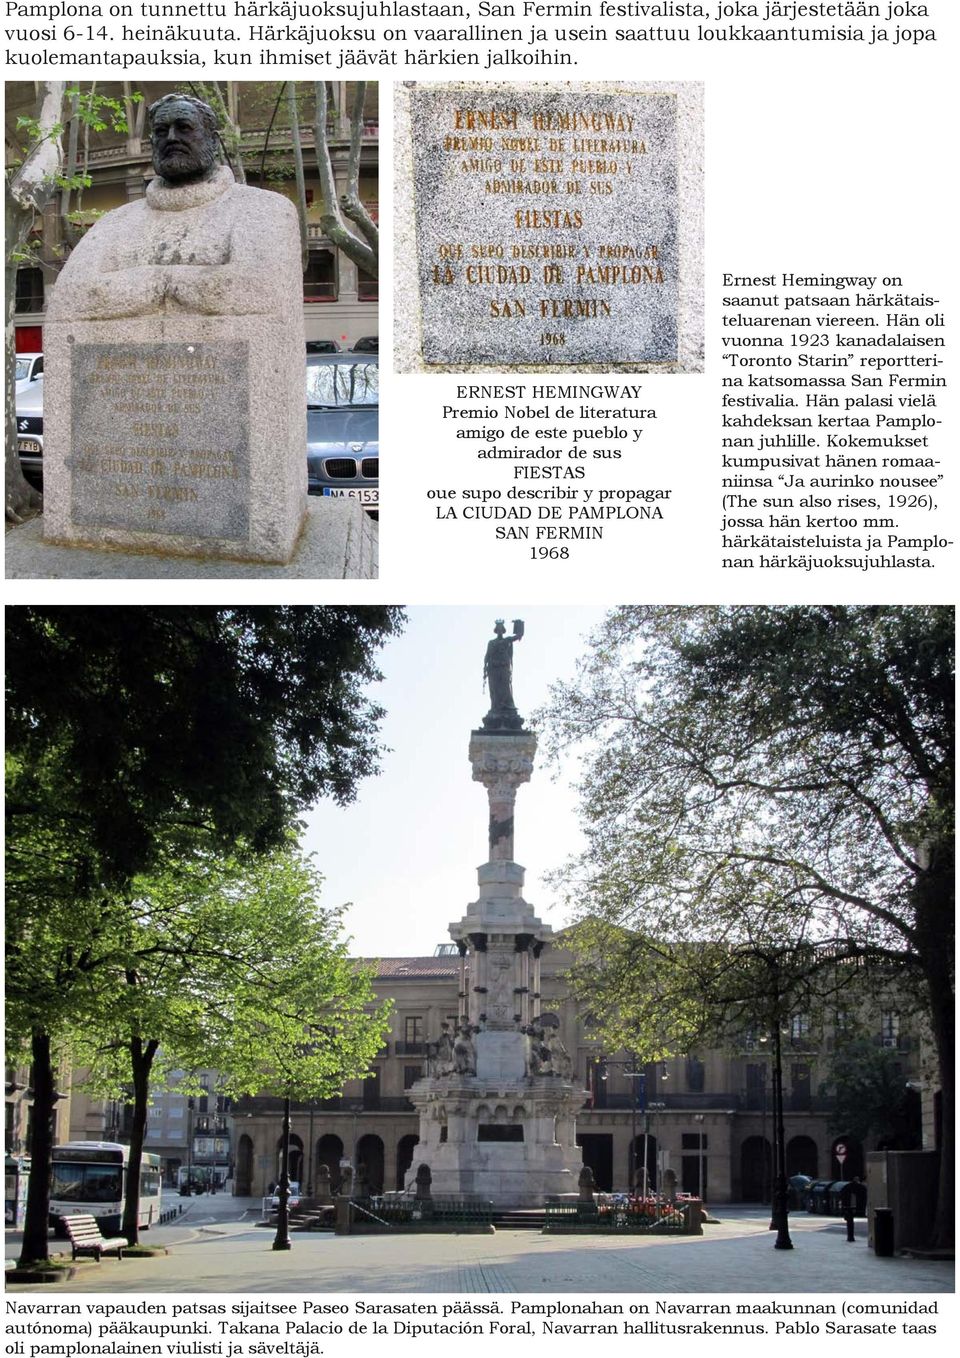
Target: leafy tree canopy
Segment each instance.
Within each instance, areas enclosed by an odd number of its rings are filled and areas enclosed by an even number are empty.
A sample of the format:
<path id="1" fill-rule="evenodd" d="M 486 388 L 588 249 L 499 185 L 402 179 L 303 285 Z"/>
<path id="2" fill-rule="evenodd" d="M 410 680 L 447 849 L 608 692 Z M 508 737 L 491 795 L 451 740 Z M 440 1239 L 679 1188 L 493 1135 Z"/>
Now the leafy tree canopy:
<path id="1" fill-rule="evenodd" d="M 557 686 L 542 720 L 552 752 L 579 746 L 584 758 L 580 788 L 588 848 L 557 877 L 578 919 L 594 918 L 608 929 L 599 976 L 613 975 L 616 928 L 621 931 L 617 1001 L 640 1018 L 644 987 L 626 984 L 623 960 L 638 949 L 662 978 L 658 955 L 715 960 L 695 986 L 685 983 L 688 1005 L 730 1002 L 730 959 L 740 965 L 739 987 L 748 995 L 758 969 L 769 972 L 776 1013 L 807 977 L 848 958 L 894 970 L 926 1009 L 937 1052 L 943 1111 L 943 1152 L 937 1237 L 947 1240 L 952 1209 L 954 845 L 954 617 L 949 607 L 823 606 L 777 607 L 625 607 L 614 610 L 592 640 L 575 683 Z"/>
<path id="2" fill-rule="evenodd" d="M 133 879 L 121 934 L 102 943 L 97 999 L 76 1045 L 106 1088 L 115 1094 L 130 1082 L 130 1039 L 154 1039 L 162 1050 L 165 1069 L 218 1068 L 227 1094 L 250 1094 L 278 1081 L 278 1061 L 284 1065 L 282 1078 L 304 1097 L 324 1097 L 339 1091 L 344 1079 L 364 1073 L 382 1038 L 384 1009 L 374 1012 L 369 973 L 348 956 L 340 909 L 320 905 L 321 876 L 296 848 L 286 846 L 260 857 L 197 855 L 193 860 Z"/>
<path id="3" fill-rule="evenodd" d="M 146 1130 L 150 1087 L 165 1075 L 189 1083 L 191 1070 L 217 1068 L 223 1093 L 250 1093 L 279 1086 L 288 1094 L 313 1098 L 338 1093 L 346 1079 L 365 1074 L 387 1028 L 387 1006 L 375 1006 L 369 972 L 348 958 L 340 911 L 319 906 L 320 877 L 292 846 L 260 857 L 225 857 L 203 854 L 134 880 L 121 929 L 113 940 L 103 939 L 86 997 L 95 1001 L 73 1035 L 73 1060 L 88 1067 L 91 1082 L 114 1095 L 126 1093 L 133 1108 L 130 1161 L 132 1181 L 136 1183 Z M 138 1231 L 137 1202 L 130 1197 L 125 1206 L 124 1232 L 133 1243 Z"/>
<path id="4" fill-rule="evenodd" d="M 880 1047 L 869 1036 L 855 1036 L 838 1044 L 831 1056 L 821 1092 L 831 1095 L 835 1101 L 828 1126 L 832 1132 L 852 1136 L 863 1142 L 871 1139 L 881 1142 L 885 1147 L 910 1150 L 919 1148 L 919 1096 L 904 1081 L 901 1062 L 896 1053 Z"/>
<path id="5" fill-rule="evenodd" d="M 365 695 L 365 686 L 380 677 L 373 660 L 378 647 L 402 626 L 402 610 L 389 607 L 248 607 L 224 608 L 18 607 L 7 613 L 8 835 L 33 838 L 54 825 L 73 826 L 75 889 L 121 883 L 152 866 L 160 844 L 179 828 L 188 836 L 203 828 L 230 846 L 243 839 L 255 853 L 278 845 L 300 811 L 327 795 L 342 804 L 353 800 L 359 780 L 378 769 L 377 725 L 383 710 Z"/>
<path id="6" fill-rule="evenodd" d="M 952 871 L 953 663 L 952 610 L 936 608 L 629 608 L 615 610 L 594 642 L 576 683 L 556 688 L 547 724 L 553 747 L 588 741 L 581 790 L 589 845 L 569 891 L 595 911 L 667 941 L 838 940 L 899 961 L 914 962 L 933 932 L 938 948 L 949 938 Z"/>
<path id="7" fill-rule="evenodd" d="M 145 1078 L 160 1041 L 180 1024 L 180 1038 L 212 1043 L 218 1030 L 187 979 L 159 1029 L 164 987 L 141 984 L 154 966 L 169 978 L 178 969 L 210 974 L 225 916 L 208 917 L 200 884 L 204 870 L 226 855 L 247 858 L 284 846 L 301 810 L 325 795 L 348 803 L 362 777 L 378 770 L 380 708 L 365 695 L 365 685 L 377 679 L 374 652 L 403 623 L 397 608 L 141 608 L 19 607 L 7 611 L 7 1029 L 15 1044 L 29 1041 L 34 1077 L 31 1183 L 22 1253 L 24 1263 L 45 1258 L 55 1058 L 83 1024 L 100 1033 L 106 1016 L 117 1033 L 124 1015 L 142 1112 L 145 1108 Z M 264 1006 L 264 990 L 255 984 L 267 965 L 241 953 L 231 974 L 218 973 L 215 1000 L 228 1015 L 240 1002 Z M 272 1014 L 268 1032 L 310 1023 L 301 988 L 297 1003 Z M 352 1014 L 346 960 L 328 949 L 331 967 L 341 982 L 345 1021 Z M 331 1045 L 352 1061 L 352 1037 L 324 1018 Z M 250 910 L 256 893 L 239 879 L 217 903 L 220 911 L 239 891 Z M 308 947 L 282 963 L 290 986 L 311 954 Z M 315 1059 L 308 1086 L 337 1068 L 329 1054 Z M 186 933 L 178 940 L 164 924 L 180 910 Z M 329 991 L 318 985 L 312 1002 L 322 1006 Z M 303 918 L 321 932 L 322 924 L 311 909 Z M 359 1019 L 351 1029 L 362 1038 L 367 1029 Z M 248 1033 L 247 1058 L 258 1050 Z"/>

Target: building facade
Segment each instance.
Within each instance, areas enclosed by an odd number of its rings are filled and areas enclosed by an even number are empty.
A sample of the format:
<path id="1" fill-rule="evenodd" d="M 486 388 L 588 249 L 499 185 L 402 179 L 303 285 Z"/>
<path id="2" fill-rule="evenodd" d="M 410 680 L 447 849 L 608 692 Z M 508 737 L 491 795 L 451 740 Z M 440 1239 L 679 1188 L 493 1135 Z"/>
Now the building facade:
<path id="1" fill-rule="evenodd" d="M 583 1106 L 576 1119 L 577 1141 L 600 1189 L 656 1188 L 671 1170 L 679 1187 L 714 1202 L 770 1200 L 773 1140 L 772 1045 L 763 1034 L 746 1033 L 724 1050 L 708 1050 L 642 1066 L 627 1053 L 602 1053 L 569 995 L 565 974 L 571 958 L 559 948 L 541 957 L 542 1011 L 558 1014 L 560 1038 L 574 1061 L 575 1081 L 583 1088 Z M 308 1192 L 315 1184 L 319 1165 L 325 1162 L 336 1185 L 343 1161 L 362 1166 L 373 1191 L 401 1190 L 417 1167 L 418 1117 L 407 1091 L 426 1073 L 427 1044 L 436 1041 L 443 1023 L 455 1024 L 459 1010 L 459 958 L 455 944 L 445 944 L 431 956 L 384 959 L 376 964 L 376 992 L 394 1003 L 391 1033 L 366 1080 L 349 1082 L 339 1098 L 293 1105 L 289 1173 Z M 834 1101 L 822 1093 L 830 1055 L 847 1016 L 794 1014 L 782 1039 L 786 1171 L 835 1180 L 865 1173 L 864 1152 L 876 1148 L 827 1128 Z M 280 1178 L 282 1100 L 250 1097 L 235 1105 L 235 1193 L 261 1195 Z M 919 1063 L 917 1040 L 892 1007 L 862 1018 L 861 1029 L 875 1045 L 889 1050 L 905 1086 L 914 1079 Z"/>
<path id="2" fill-rule="evenodd" d="M 5 1151 L 7 1156 L 19 1159 L 28 1158 L 34 1112 L 31 1067 L 25 1066 L 5 1066 Z M 68 1063 L 61 1062 L 58 1073 L 57 1084 L 58 1095 L 54 1116 L 54 1142 L 67 1139 L 71 1122 L 72 1098 Z"/>
<path id="3" fill-rule="evenodd" d="M 221 1091 L 218 1073 L 211 1070 L 193 1072 L 191 1086 L 199 1091 L 191 1096 L 175 1090 L 160 1088 L 152 1091 L 144 1149 L 160 1156 L 164 1184 L 180 1187 L 185 1180 L 224 1187 L 233 1174 L 231 1099 Z M 106 1099 L 92 1095 L 79 1083 L 73 1094 L 69 1136 L 75 1140 L 103 1140 L 129 1143 L 132 1109 L 123 1099 Z"/>

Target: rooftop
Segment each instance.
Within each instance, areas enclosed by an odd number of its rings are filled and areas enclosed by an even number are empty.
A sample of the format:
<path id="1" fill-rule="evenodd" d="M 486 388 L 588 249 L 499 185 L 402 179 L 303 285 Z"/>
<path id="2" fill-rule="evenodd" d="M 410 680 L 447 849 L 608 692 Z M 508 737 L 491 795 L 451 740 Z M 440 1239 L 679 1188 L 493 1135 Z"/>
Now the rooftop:
<path id="1" fill-rule="evenodd" d="M 459 961 L 457 957 L 445 956 L 414 956 L 410 957 L 384 958 L 371 960 L 378 978 L 427 977 L 458 977 Z"/>

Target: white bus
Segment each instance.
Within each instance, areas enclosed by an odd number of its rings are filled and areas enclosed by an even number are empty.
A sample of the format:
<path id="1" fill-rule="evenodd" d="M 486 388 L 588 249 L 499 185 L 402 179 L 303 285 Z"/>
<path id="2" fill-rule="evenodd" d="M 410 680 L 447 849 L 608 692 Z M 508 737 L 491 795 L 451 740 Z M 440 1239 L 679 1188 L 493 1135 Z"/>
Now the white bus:
<path id="1" fill-rule="evenodd" d="M 50 1212 L 50 1225 L 59 1230 L 59 1216 L 80 1213 L 89 1213 L 95 1217 L 104 1235 L 116 1235 L 120 1230 L 126 1192 L 130 1147 L 116 1143 L 97 1141 L 74 1141 L 53 1148 Z M 139 1203 L 139 1226 L 144 1229 L 159 1220 L 161 1209 L 161 1164 L 159 1155 L 144 1152 L 141 1160 Z"/>

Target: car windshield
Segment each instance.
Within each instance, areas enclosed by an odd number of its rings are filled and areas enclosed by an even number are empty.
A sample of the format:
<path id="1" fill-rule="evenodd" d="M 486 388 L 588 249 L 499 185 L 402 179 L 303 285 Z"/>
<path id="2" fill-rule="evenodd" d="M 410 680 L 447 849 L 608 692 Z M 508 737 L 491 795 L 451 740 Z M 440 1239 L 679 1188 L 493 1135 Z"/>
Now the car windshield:
<path id="1" fill-rule="evenodd" d="M 19 381 L 27 378 L 30 373 L 31 359 L 27 358 L 16 358 L 15 380 Z"/>
<path id="2" fill-rule="evenodd" d="M 377 407 L 379 391 L 379 364 L 359 360 L 352 363 L 307 364 L 307 408 L 319 408 L 365 406 Z"/>

